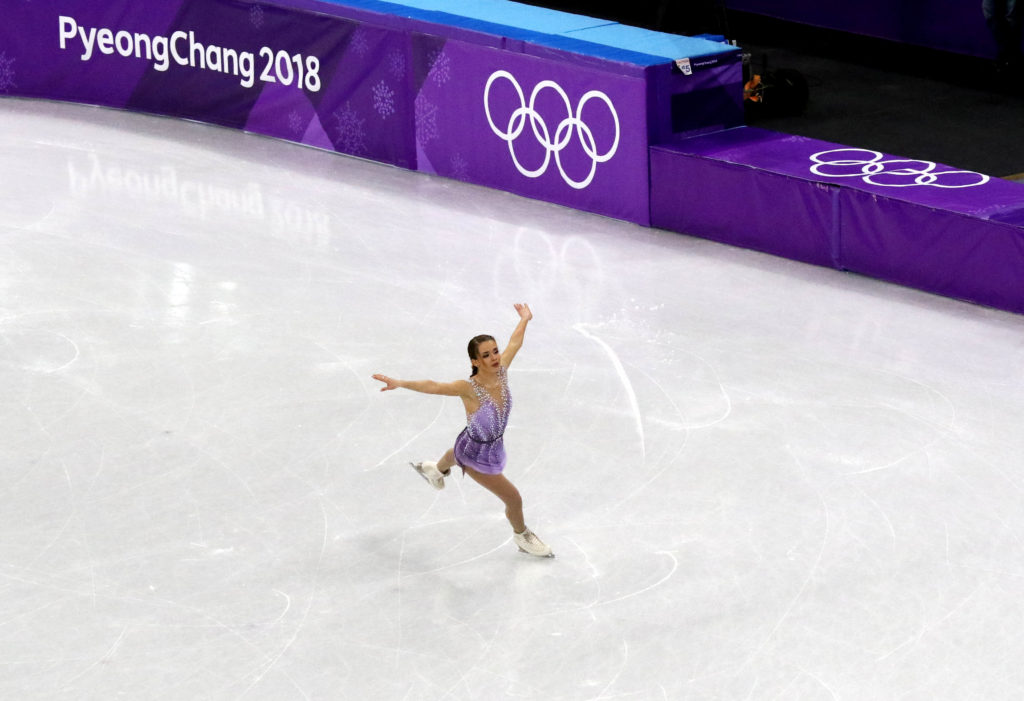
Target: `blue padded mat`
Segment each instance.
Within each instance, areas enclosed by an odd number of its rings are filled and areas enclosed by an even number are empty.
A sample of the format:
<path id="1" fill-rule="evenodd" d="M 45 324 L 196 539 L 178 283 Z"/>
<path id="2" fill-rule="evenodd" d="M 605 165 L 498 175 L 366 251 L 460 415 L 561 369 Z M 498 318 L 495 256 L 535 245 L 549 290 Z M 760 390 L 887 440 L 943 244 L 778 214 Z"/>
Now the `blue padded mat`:
<path id="1" fill-rule="evenodd" d="M 319 0 L 325 3 L 435 23 L 507 37 L 574 53 L 643 66 L 658 65 L 681 58 L 691 58 L 736 52 L 736 47 L 699 38 L 667 34 L 584 16 L 502 0 L 402 0 L 395 2 L 380 0 Z"/>
<path id="2" fill-rule="evenodd" d="M 669 61 L 682 58 L 690 58 L 730 52 L 737 50 L 730 45 L 701 38 L 683 36 L 663 33 L 637 27 L 619 24 L 606 25 L 583 28 L 569 32 L 566 36 L 601 45 L 638 51 L 651 55 L 659 56 Z"/>

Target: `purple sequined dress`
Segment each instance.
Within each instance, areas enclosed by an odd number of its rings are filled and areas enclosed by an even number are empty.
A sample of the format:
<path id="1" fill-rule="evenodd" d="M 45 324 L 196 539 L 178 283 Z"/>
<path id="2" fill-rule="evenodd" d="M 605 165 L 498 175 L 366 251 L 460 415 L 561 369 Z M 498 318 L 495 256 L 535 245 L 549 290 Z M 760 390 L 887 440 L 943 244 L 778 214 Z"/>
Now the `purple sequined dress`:
<path id="1" fill-rule="evenodd" d="M 500 474 L 506 465 L 506 455 L 503 443 L 503 436 L 511 408 L 512 402 L 508 386 L 506 368 L 500 366 L 499 371 L 501 403 L 497 403 L 486 389 L 471 376 L 470 380 L 481 406 L 467 419 L 467 426 L 456 439 L 454 450 L 457 463 L 464 468 L 470 468 L 478 472 L 488 474 Z"/>

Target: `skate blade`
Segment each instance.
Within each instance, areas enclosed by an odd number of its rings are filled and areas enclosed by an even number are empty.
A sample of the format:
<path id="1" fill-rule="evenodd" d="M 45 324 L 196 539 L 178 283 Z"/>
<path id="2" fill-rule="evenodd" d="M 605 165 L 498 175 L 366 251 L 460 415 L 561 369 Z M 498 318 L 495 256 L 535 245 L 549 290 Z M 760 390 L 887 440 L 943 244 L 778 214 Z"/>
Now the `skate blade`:
<path id="1" fill-rule="evenodd" d="M 545 558 L 553 559 L 556 555 L 552 552 L 545 555 L 533 555 L 534 557 Z M 519 546 L 519 552 L 530 555 L 532 554 Z"/>
<path id="2" fill-rule="evenodd" d="M 429 483 L 429 479 L 427 477 L 422 471 L 419 465 L 414 463 L 410 462 L 410 465 L 419 476 Z"/>
<path id="3" fill-rule="evenodd" d="M 418 475 L 422 478 L 432 487 L 437 490 L 440 490 L 444 488 L 444 482 L 440 486 L 436 485 L 427 477 L 418 464 L 410 462 L 410 465 Z"/>

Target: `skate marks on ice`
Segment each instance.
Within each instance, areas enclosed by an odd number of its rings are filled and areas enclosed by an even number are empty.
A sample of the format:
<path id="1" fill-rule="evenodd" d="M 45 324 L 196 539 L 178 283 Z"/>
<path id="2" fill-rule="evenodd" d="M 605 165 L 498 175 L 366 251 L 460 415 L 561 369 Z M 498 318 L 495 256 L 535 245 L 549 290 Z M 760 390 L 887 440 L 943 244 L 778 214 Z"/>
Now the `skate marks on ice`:
<path id="1" fill-rule="evenodd" d="M 919 365 L 920 358 L 893 357 L 883 334 L 862 360 L 839 342 L 787 350 L 785 341 L 761 348 L 745 347 L 744 340 L 728 346 L 697 336 L 667 339 L 659 332 L 659 346 L 680 347 L 696 357 L 714 359 L 709 372 L 721 394 L 720 413 L 703 422 L 677 422 L 687 435 L 675 437 L 689 451 L 665 451 L 651 421 L 643 421 L 646 451 L 637 450 L 637 426 L 653 405 L 639 388 L 652 377 L 638 368 L 659 365 L 609 360 L 616 344 L 631 339 L 630 353 L 645 348 L 643 328 L 605 321 L 597 355 L 605 355 L 604 387 L 619 387 L 598 403 L 621 417 L 617 438 L 632 449 L 619 451 L 609 438 L 588 454 L 584 446 L 574 445 L 590 476 L 627 493 L 626 499 L 597 502 L 592 514 L 597 521 L 614 515 L 615 529 L 658 552 L 676 552 L 687 572 L 686 583 L 674 584 L 675 605 L 690 611 L 709 608 L 684 604 L 692 585 L 710 571 L 734 597 L 731 602 L 716 596 L 704 603 L 724 615 L 741 601 L 759 610 L 741 639 L 748 642 L 725 655 L 736 661 L 734 678 L 713 663 L 720 673 L 693 674 L 694 688 L 729 688 L 753 669 L 788 665 L 807 645 L 793 646 L 796 629 L 847 618 L 843 608 L 820 619 L 826 583 L 850 579 L 866 588 L 845 593 L 855 610 L 866 612 L 855 628 L 872 638 L 871 655 L 856 662 L 867 670 L 881 663 L 886 680 L 871 687 L 878 691 L 899 687 L 907 677 L 893 658 L 916 659 L 947 637 L 941 625 L 971 610 L 987 619 L 989 610 L 977 599 L 978 589 L 989 590 L 1009 574 L 995 555 L 1020 528 L 1020 519 L 1006 510 L 1008 501 L 967 480 L 961 465 L 974 464 L 995 486 L 1003 482 L 1019 495 L 1021 486 L 1001 471 L 974 434 L 991 432 L 999 420 L 988 408 L 988 387 L 979 406 L 958 374 L 973 369 L 968 353 L 948 353 L 938 366 Z M 990 521 L 1002 545 L 986 544 L 979 560 L 990 562 L 979 570 L 950 553 L 950 544 L 978 539 Z M 914 547 L 926 547 L 928 568 L 965 567 L 951 582 L 935 571 L 933 582 L 948 581 L 946 586 L 930 586 L 904 569 L 905 558 L 919 559 Z M 796 667 L 789 681 L 796 688 L 841 690 L 845 685 L 833 674 Z M 889 619 L 870 615 L 874 576 L 889 577 L 896 571 L 899 583 L 880 592 Z M 895 342 L 923 351 L 932 341 L 908 340 L 918 329 L 895 332 Z M 969 687 L 975 675 L 949 671 L 943 680 Z M 663 547 L 667 531 L 687 532 L 674 549 Z M 679 390 L 677 406 L 700 393 Z M 647 481 L 638 454 L 656 471 Z M 1005 403 L 1004 382 L 990 384 Z M 665 532 L 644 531 L 653 519 Z M 587 380 L 575 364 L 573 382 Z M 988 584 L 967 584 L 979 574 Z M 944 507 L 924 505 L 935 496 Z M 569 523 L 566 536 L 579 543 Z M 584 534 L 593 527 L 577 523 Z M 660 411 L 659 418 L 679 416 Z M 588 327 L 587 340 L 598 332 Z M 708 659 L 705 650 L 693 659 Z M 578 548 L 588 558 L 590 547 Z"/>
<path id="2" fill-rule="evenodd" d="M 621 455 L 630 474 L 630 489 L 623 502 L 633 498 L 655 481 L 664 470 L 671 468 L 686 449 L 691 432 L 709 428 L 727 420 L 731 409 L 729 396 L 713 366 L 691 350 L 681 337 L 669 332 L 648 329 L 639 324 L 613 321 L 573 325 L 573 330 L 599 347 L 605 356 L 611 371 L 605 373 L 610 381 L 613 374 L 628 407 L 636 435 L 630 442 L 637 447 L 638 459 Z M 648 460 L 648 445 L 662 449 L 652 454 L 653 461 Z M 624 361 L 615 346 L 622 347 L 629 362 Z M 622 400 L 610 399 L 607 404 L 614 406 L 622 405 Z M 600 374 L 602 363 L 595 359 L 596 372 Z"/>
<path id="3" fill-rule="evenodd" d="M 1024 448 L 1020 431 L 1024 357 L 1018 318 L 444 181 L 205 127 L 61 105 L 0 101 L 10 143 L 29 144 L 15 188 L 27 198 L 0 196 L 6 235 L 0 239 L 0 417 L 4 426 L 0 568 L 5 605 L 0 632 L 0 697 L 76 696 L 451 699 L 744 698 L 1017 698 L 1020 687 L 1024 523 L 1019 503 L 1024 484 L 1011 470 Z M 409 473 L 405 461 L 435 459 L 465 420 L 459 405 L 372 393 L 368 377 L 384 358 L 408 363 L 395 369 L 448 379 L 465 373 L 464 339 L 493 328 L 507 299 L 527 299 L 538 313 L 516 371 L 509 474 L 526 497 L 529 523 L 559 554 L 552 562 L 519 555 L 494 497 L 456 479 L 440 494 Z M 44 144 L 41 128 L 62 133 Z"/>
<path id="4" fill-rule="evenodd" d="M 662 570 L 668 569 L 663 576 L 648 584 L 640 583 L 639 589 L 626 587 L 624 592 L 621 585 L 605 580 L 606 576 L 591 560 L 584 548 L 571 537 L 566 537 L 566 541 L 572 545 L 584 559 L 585 566 L 589 571 L 595 588 L 592 599 L 581 606 L 581 610 L 587 610 L 616 603 L 645 594 L 668 582 L 676 573 L 679 568 L 678 552 L 658 551 L 651 553 L 655 556 L 661 556 L 670 563 L 668 567 L 659 566 L 655 557 L 645 558 L 650 561 L 650 565 L 642 568 L 646 576 L 653 576 L 660 575 Z M 631 585 L 637 587 L 637 583 Z M 611 589 L 610 593 L 605 589 Z"/>
<path id="5" fill-rule="evenodd" d="M 638 436 L 641 461 L 645 461 L 645 442 L 643 420 L 635 391 L 618 355 L 605 341 L 589 332 L 586 326 L 582 324 L 575 324 L 572 328 L 593 342 L 598 344 L 606 354 L 625 392 L 627 400 L 635 422 L 636 431 Z"/>

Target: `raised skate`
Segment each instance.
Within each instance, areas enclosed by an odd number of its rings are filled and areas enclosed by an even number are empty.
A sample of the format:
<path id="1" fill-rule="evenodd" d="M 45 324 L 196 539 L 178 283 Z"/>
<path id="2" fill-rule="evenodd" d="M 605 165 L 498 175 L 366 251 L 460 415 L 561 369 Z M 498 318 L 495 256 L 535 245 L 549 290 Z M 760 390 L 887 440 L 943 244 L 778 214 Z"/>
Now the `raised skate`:
<path id="1" fill-rule="evenodd" d="M 514 540 L 520 551 L 534 556 L 541 557 L 553 558 L 554 555 L 551 548 L 542 541 L 531 531 L 528 529 L 521 533 L 514 533 Z"/>
<path id="2" fill-rule="evenodd" d="M 427 461 L 416 463 L 410 463 L 416 472 L 427 481 L 430 485 L 439 490 L 444 488 L 445 484 L 444 479 L 445 475 L 437 468 L 437 462 Z"/>

